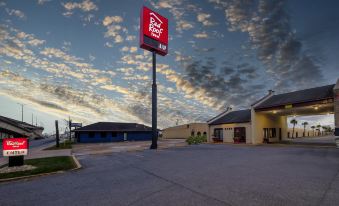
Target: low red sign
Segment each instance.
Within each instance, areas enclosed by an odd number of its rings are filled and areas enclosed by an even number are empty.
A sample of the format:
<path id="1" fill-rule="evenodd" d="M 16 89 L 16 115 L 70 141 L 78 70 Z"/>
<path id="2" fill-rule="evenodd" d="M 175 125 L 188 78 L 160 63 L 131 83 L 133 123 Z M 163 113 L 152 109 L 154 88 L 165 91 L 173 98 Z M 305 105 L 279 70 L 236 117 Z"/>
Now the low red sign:
<path id="1" fill-rule="evenodd" d="M 28 139 L 26 138 L 5 138 L 7 139 L 3 139 L 3 156 L 18 156 L 27 155 L 28 151 Z"/>
<path id="2" fill-rule="evenodd" d="M 141 11 L 140 22 L 140 47 L 147 50 L 151 51 L 155 51 L 159 54 L 163 56 L 167 54 L 168 50 L 168 19 L 153 11 L 146 7 L 143 7 Z"/>

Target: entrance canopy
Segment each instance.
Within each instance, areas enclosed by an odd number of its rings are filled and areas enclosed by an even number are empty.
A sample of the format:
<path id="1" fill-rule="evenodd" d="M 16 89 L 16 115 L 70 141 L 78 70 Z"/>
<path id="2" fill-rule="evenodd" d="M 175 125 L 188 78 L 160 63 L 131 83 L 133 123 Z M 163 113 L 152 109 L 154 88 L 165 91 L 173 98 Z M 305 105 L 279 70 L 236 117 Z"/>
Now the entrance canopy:
<path id="1" fill-rule="evenodd" d="M 330 85 L 291 92 L 275 95 L 273 95 L 264 101 L 254 107 L 255 111 L 259 112 L 283 115 L 296 115 L 294 114 L 303 115 L 322 114 L 326 114 L 333 113 L 334 107 L 334 94 L 333 89 L 335 85 Z"/>

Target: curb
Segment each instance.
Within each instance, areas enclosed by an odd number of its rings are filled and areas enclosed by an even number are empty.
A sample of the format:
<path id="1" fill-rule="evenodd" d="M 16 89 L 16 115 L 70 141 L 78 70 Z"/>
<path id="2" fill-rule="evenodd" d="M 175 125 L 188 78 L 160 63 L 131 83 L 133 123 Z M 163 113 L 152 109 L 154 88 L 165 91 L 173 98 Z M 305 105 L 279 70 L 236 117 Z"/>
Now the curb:
<path id="1" fill-rule="evenodd" d="M 72 157 L 75 164 L 76 164 L 76 168 L 74 168 L 68 171 L 72 171 L 77 170 L 82 168 L 82 166 L 78 160 L 75 156 L 75 155 L 70 156 Z"/>
<path id="2" fill-rule="evenodd" d="M 19 180 L 24 179 L 29 179 L 42 176 L 46 176 L 55 174 L 59 174 L 64 173 L 68 171 L 72 171 L 77 170 L 82 168 L 82 166 L 79 162 L 74 155 L 70 156 L 73 160 L 77 167 L 69 170 L 63 170 L 52 172 L 47 173 L 43 173 L 32 175 L 23 176 L 19 177 L 8 178 L 4 179 L 0 179 L 0 183 L 6 182 Z"/>

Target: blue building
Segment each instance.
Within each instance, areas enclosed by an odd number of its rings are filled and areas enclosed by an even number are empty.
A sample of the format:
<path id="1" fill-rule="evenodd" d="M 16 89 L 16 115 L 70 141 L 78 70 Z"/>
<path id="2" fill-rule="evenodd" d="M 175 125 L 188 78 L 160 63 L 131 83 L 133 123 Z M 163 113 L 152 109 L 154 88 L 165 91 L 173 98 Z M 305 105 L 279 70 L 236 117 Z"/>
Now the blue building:
<path id="1" fill-rule="evenodd" d="M 81 143 L 109 142 L 132 141 L 146 141 L 152 139 L 152 128 L 141 124 L 133 123 L 128 123 L 106 122 L 100 122 L 82 127 L 74 130 L 77 141 Z"/>

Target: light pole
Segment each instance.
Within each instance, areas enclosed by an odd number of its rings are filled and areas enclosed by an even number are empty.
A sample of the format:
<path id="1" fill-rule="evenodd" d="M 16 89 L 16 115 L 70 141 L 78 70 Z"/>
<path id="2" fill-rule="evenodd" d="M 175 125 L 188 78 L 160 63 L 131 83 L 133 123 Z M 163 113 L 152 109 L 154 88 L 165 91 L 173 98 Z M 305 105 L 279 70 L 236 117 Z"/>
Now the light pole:
<path id="1" fill-rule="evenodd" d="M 157 142 L 158 138 L 157 129 L 157 93 L 156 74 L 156 52 L 154 51 L 152 51 L 152 56 L 153 62 L 152 60 L 153 66 L 153 74 L 152 93 L 152 143 L 150 147 L 150 149 L 157 149 Z"/>
<path id="2" fill-rule="evenodd" d="M 23 121 L 23 109 L 25 104 L 17 103 L 17 104 L 21 105 L 21 109 L 22 117 L 22 123 Z"/>

